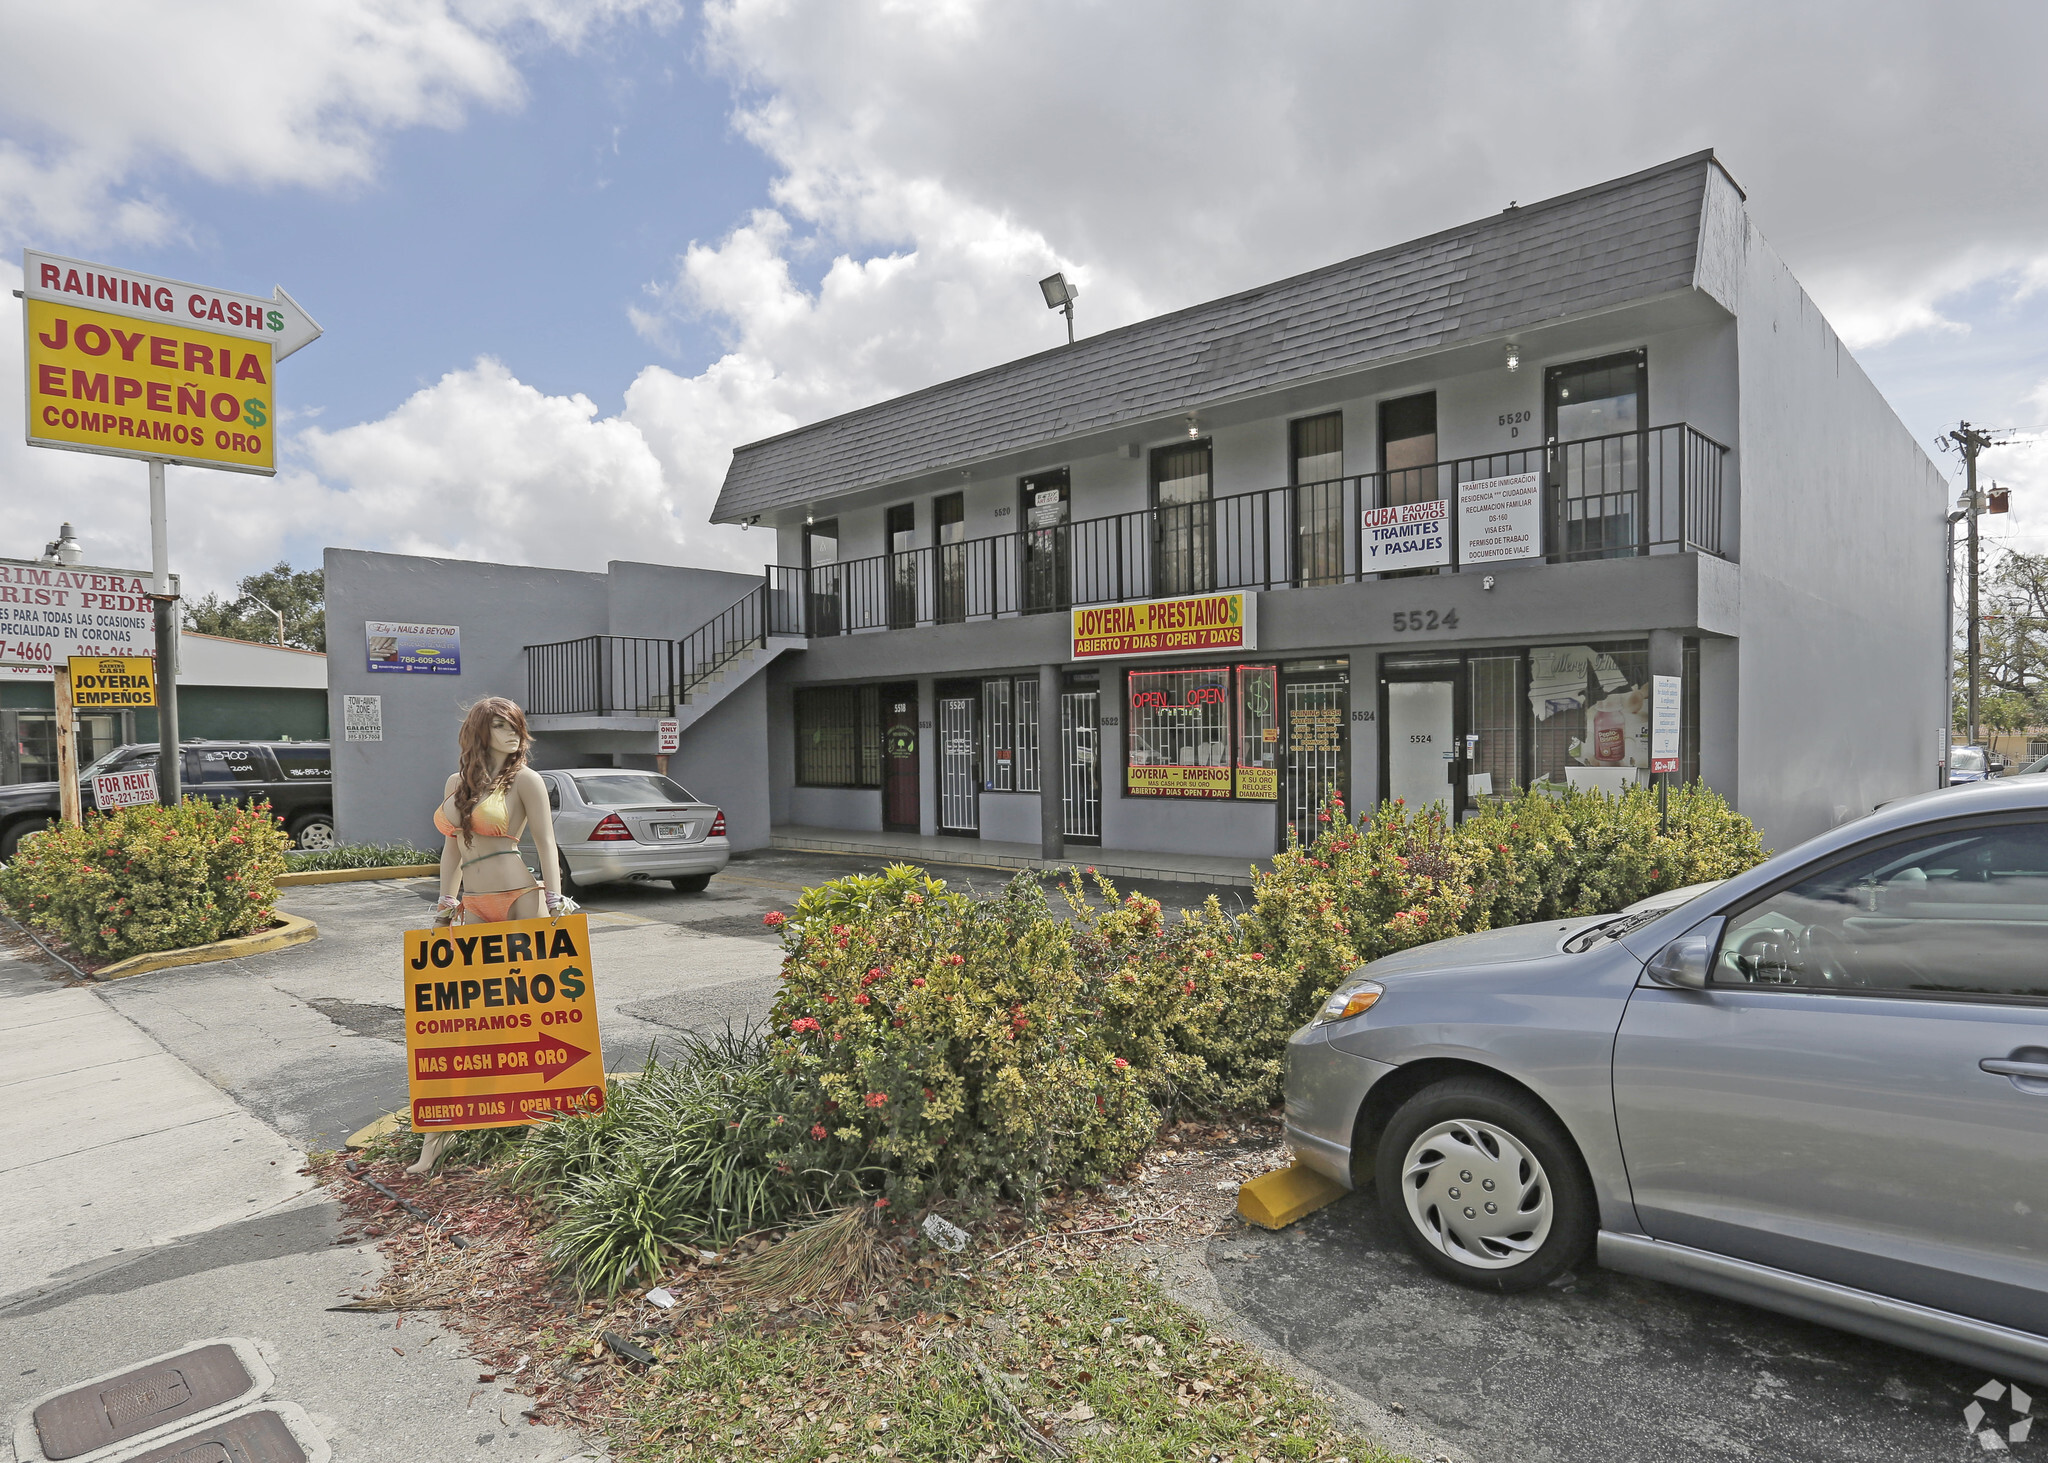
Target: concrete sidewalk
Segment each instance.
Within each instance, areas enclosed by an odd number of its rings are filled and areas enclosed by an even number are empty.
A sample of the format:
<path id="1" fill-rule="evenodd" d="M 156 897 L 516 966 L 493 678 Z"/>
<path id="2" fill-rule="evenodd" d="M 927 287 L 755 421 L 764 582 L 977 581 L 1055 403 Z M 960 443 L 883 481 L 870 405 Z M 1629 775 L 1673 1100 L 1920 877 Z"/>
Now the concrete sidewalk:
<path id="1" fill-rule="evenodd" d="M 542 1462 L 604 1456 L 572 1433 L 525 1423 L 527 1397 L 479 1380 L 460 1339 L 424 1317 L 332 1312 L 327 1308 L 375 1283 L 385 1264 L 373 1245 L 340 1246 L 339 1205 L 300 1173 L 304 1154 L 112 1007 L 99 989 L 57 985 L 31 953 L 0 949 L 0 1211 L 0 1463 L 13 1463 L 16 1412 L 40 1395 L 218 1336 L 250 1339 L 277 1377 L 267 1401 L 304 1407 L 337 1460 L 420 1463 L 475 1457 Z"/>

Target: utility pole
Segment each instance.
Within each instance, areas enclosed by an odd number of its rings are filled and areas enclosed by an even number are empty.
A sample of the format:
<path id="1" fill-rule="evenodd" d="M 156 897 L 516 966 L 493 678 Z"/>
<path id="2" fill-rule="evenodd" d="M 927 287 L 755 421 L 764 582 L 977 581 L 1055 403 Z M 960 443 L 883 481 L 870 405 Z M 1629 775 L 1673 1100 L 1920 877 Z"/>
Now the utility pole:
<path id="1" fill-rule="evenodd" d="M 1983 507 L 1977 484 L 1977 457 L 1995 444 L 1992 433 L 1963 422 L 1946 436 L 1963 454 L 1966 473 L 1966 489 L 1962 506 L 1967 518 L 1967 565 L 1966 688 L 1968 744 L 1979 745 L 1981 633 L 1979 596 L 1980 542 L 1978 519 Z"/>

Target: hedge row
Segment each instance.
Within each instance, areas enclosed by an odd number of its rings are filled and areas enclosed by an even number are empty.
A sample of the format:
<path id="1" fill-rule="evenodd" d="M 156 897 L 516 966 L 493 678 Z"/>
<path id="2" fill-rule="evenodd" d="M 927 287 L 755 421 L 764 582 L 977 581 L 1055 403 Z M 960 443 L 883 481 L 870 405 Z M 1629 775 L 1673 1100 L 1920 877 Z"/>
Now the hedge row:
<path id="1" fill-rule="evenodd" d="M 1029 1202 L 1054 1185 L 1096 1182 L 1146 1147 L 1168 1109 L 1261 1109 L 1278 1101 L 1286 1042 L 1348 970 L 1402 948 L 1501 925 L 1610 911 L 1657 892 L 1735 874 L 1764 856 L 1755 828 L 1708 789 L 1673 794 L 1665 833 L 1651 791 L 1506 799 L 1454 827 L 1391 803 L 1356 824 L 1333 802 L 1314 841 L 1279 854 L 1270 873 L 1256 872 L 1251 909 L 1229 916 L 1215 899 L 1169 923 L 1157 902 L 1095 878 L 1091 901 L 1078 875 L 1062 884 L 1066 918 L 1048 904 L 1044 875 L 1019 875 L 997 899 L 975 900 L 906 865 L 809 889 L 784 925 L 785 957 L 771 1040 L 775 1063 L 790 1080 L 793 1108 L 770 1159 L 791 1171 L 860 1169 L 883 1175 L 882 1203 L 915 1206 L 940 1193 L 971 1202 L 1001 1193 Z"/>
<path id="2" fill-rule="evenodd" d="M 249 806 L 193 798 L 174 810 L 152 804 L 86 815 L 81 825 L 58 824 L 21 845 L 13 861 L 0 869 L 0 900 L 14 916 L 61 937 L 90 961 L 110 963 L 136 954 L 187 947 L 250 933 L 273 922 L 277 888 L 290 840 L 265 802 Z"/>

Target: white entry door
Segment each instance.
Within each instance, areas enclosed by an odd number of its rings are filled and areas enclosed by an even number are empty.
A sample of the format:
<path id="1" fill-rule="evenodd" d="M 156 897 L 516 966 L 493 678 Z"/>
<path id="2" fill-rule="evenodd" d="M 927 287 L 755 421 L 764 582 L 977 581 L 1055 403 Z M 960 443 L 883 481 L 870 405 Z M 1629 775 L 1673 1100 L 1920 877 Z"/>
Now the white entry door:
<path id="1" fill-rule="evenodd" d="M 1384 797 L 1401 799 L 1412 813 L 1434 803 L 1449 805 L 1453 789 L 1450 778 L 1457 749 L 1455 739 L 1455 683 L 1448 681 L 1391 681 L 1386 685 L 1388 713 L 1386 729 L 1388 781 Z"/>

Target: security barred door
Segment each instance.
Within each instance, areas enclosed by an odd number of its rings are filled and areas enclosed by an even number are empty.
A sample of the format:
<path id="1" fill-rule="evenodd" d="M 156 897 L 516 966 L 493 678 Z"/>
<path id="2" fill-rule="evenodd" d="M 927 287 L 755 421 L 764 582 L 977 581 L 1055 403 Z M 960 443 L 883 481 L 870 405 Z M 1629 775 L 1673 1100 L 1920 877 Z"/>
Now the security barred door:
<path id="1" fill-rule="evenodd" d="M 1283 678 L 1282 693 L 1285 738 L 1283 812 L 1297 839 L 1304 844 L 1314 841 L 1319 826 L 1318 815 L 1331 792 L 1344 792 L 1348 782 L 1344 772 L 1348 726 L 1348 682 L 1343 679 L 1320 677 L 1313 679 Z"/>
<path id="2" fill-rule="evenodd" d="M 1060 700 L 1061 749 L 1064 837 L 1099 841 L 1101 831 L 1100 739 L 1098 717 L 1099 695 L 1098 691 L 1063 691 Z"/>
<path id="3" fill-rule="evenodd" d="M 939 827 L 942 832 L 969 833 L 978 831 L 978 804 L 979 790 L 975 734 L 975 698 L 970 696 L 941 696 L 938 702 L 939 724 L 939 776 L 940 790 Z"/>

